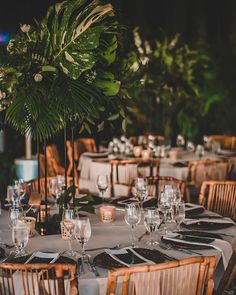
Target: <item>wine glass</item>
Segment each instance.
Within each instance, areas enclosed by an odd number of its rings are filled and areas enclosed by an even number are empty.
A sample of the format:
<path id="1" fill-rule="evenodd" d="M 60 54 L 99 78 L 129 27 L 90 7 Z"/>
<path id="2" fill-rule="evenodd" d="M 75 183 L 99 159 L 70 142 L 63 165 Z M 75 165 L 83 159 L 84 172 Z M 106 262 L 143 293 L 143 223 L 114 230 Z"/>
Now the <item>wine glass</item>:
<path id="1" fill-rule="evenodd" d="M 140 204 L 141 209 L 143 212 L 143 203 L 146 199 L 148 195 L 148 189 L 147 182 L 145 178 L 137 178 L 137 180 L 135 182 L 136 196 Z"/>
<path id="2" fill-rule="evenodd" d="M 23 222 L 18 221 L 15 224 L 12 228 L 12 240 L 15 246 L 15 251 L 11 253 L 14 254 L 16 258 L 17 257 L 23 256 L 26 254 L 24 250 L 24 249 L 28 243 L 29 235 L 29 231 L 27 225 Z"/>
<path id="3" fill-rule="evenodd" d="M 158 207 L 159 211 L 163 213 L 164 219 L 164 229 L 165 235 L 167 232 L 167 226 L 166 228 L 167 220 L 167 213 L 168 215 L 171 211 L 171 202 L 169 194 L 165 192 L 161 192 L 158 201 Z"/>
<path id="4" fill-rule="evenodd" d="M 159 214 L 156 208 L 147 208 L 144 214 L 144 223 L 146 230 L 150 233 L 151 237 L 149 241 L 148 242 L 147 241 L 148 245 L 153 246 L 157 244 L 159 244 L 154 238 L 154 234 L 157 230 L 161 222 Z"/>
<path id="5" fill-rule="evenodd" d="M 49 190 L 50 194 L 56 198 L 57 201 L 59 197 L 59 191 L 58 182 L 56 178 L 52 178 L 51 180 L 50 178 L 49 186 Z"/>
<path id="6" fill-rule="evenodd" d="M 105 199 L 104 194 L 108 189 L 109 185 L 108 176 L 106 175 L 98 175 L 97 180 L 97 187 L 101 195 L 103 202 L 105 202 Z"/>
<path id="7" fill-rule="evenodd" d="M 18 206 L 21 201 L 23 198 L 25 194 L 25 184 L 23 179 L 17 179 L 19 180 L 15 180 L 14 183 L 13 188 L 14 192 L 13 203 L 14 206 Z"/>
<path id="8" fill-rule="evenodd" d="M 59 193 L 62 193 L 65 187 L 65 176 L 63 175 L 57 175 L 57 181 L 58 185 Z"/>
<path id="9" fill-rule="evenodd" d="M 136 238 L 134 234 L 134 229 L 139 223 L 141 219 L 141 212 L 140 207 L 138 203 L 130 203 L 132 204 L 127 204 L 125 213 L 125 217 L 124 218 L 126 223 L 131 227 L 132 237 L 132 247 L 135 247 L 136 245 Z"/>
<path id="10" fill-rule="evenodd" d="M 9 185 L 7 187 L 7 197 L 6 198 L 9 203 L 11 202 L 14 203 L 14 190 L 13 186 Z"/>
<path id="11" fill-rule="evenodd" d="M 75 219 L 74 222 L 74 234 L 75 238 L 81 245 L 81 256 L 82 260 L 89 257 L 85 252 L 85 246 L 91 236 L 91 227 L 90 222 L 88 217 L 79 217 L 79 219 Z"/>
<path id="12" fill-rule="evenodd" d="M 16 207 L 14 206 L 9 209 L 9 225 L 11 228 L 16 225 L 17 222 L 22 219 L 24 215 L 23 210 L 23 208 L 21 207 Z"/>
<path id="13" fill-rule="evenodd" d="M 185 217 L 185 206 L 184 202 L 181 202 L 177 204 L 176 207 L 175 219 L 177 224 L 177 230 L 180 230 L 180 224 L 184 221 Z"/>
<path id="14" fill-rule="evenodd" d="M 66 254 L 70 256 L 75 256 L 75 253 L 72 248 L 72 241 L 74 238 L 74 229 L 75 225 L 74 221 L 75 217 L 75 213 L 74 209 L 65 209 L 63 210 L 62 221 L 63 225 L 66 230 L 68 238 L 67 240 L 69 245 L 69 250 L 65 251 L 64 254 Z"/>

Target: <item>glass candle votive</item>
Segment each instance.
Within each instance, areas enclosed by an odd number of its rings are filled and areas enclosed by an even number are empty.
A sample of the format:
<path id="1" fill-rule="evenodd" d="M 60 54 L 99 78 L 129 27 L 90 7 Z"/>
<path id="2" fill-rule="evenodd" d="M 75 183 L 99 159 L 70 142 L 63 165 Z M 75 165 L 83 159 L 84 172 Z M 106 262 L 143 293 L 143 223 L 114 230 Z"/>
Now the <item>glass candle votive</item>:
<path id="1" fill-rule="evenodd" d="M 108 205 L 104 205 L 99 208 L 100 212 L 100 218 L 101 222 L 106 223 L 110 223 L 114 221 L 115 219 L 115 207 L 113 206 Z"/>
<path id="2" fill-rule="evenodd" d="M 142 154 L 142 159 L 147 160 L 151 158 L 151 151 L 149 150 L 143 150 L 141 154 Z"/>
<path id="3" fill-rule="evenodd" d="M 133 153 L 135 157 L 141 157 L 142 149 L 142 147 L 140 146 L 134 146 L 133 149 Z"/>
<path id="4" fill-rule="evenodd" d="M 40 205 L 40 209 L 39 212 L 40 216 L 37 216 L 40 218 L 38 218 L 40 222 L 45 222 L 46 220 L 46 205 Z M 50 207 L 51 206 L 47 205 L 47 216 L 50 216 Z"/>

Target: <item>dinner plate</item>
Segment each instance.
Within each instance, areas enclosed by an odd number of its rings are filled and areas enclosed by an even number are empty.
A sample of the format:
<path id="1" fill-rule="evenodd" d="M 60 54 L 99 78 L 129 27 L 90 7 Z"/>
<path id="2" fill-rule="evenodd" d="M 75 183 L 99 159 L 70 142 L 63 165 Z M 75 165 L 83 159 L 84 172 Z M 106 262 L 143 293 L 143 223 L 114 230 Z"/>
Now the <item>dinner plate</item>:
<path id="1" fill-rule="evenodd" d="M 186 217 L 190 217 L 193 216 L 198 215 L 204 212 L 205 208 L 204 210 L 204 207 L 188 207 L 187 203 L 185 206 L 186 209 L 189 209 L 185 211 L 186 215 Z"/>
<path id="2" fill-rule="evenodd" d="M 5 250 L 4 249 L 0 247 L 0 260 L 4 258 L 5 256 Z"/>
<path id="3" fill-rule="evenodd" d="M 106 269 L 110 269 L 115 268 L 124 267 L 124 265 L 113 259 L 110 255 L 105 252 L 98 254 L 94 259 L 94 263 L 99 267 L 101 267 Z M 151 260 L 156 263 L 161 263 L 165 261 L 166 260 L 165 255 L 158 251 L 159 250 L 152 249 L 154 250 L 142 248 L 135 248 L 134 250 L 139 254 L 145 258 Z M 125 256 L 123 261 L 125 262 Z"/>
<path id="4" fill-rule="evenodd" d="M 201 221 L 198 222 L 193 224 L 188 224 L 181 223 L 181 227 L 187 228 L 190 229 L 194 229 L 211 230 L 215 230 L 227 228 L 234 226 L 232 223 L 216 223 L 209 221 L 205 222 Z"/>

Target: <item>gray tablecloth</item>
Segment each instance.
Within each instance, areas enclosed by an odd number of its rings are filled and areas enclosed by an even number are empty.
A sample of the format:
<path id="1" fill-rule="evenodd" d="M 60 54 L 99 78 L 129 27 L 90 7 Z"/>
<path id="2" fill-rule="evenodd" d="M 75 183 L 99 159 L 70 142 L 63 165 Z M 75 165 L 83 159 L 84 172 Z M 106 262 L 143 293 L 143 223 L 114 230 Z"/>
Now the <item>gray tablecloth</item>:
<path id="1" fill-rule="evenodd" d="M 120 243 L 123 247 L 131 245 L 131 233 L 129 228 L 124 221 L 124 213 L 121 211 L 116 211 L 116 221 L 109 224 L 101 223 L 98 214 L 93 215 L 89 215 L 92 228 L 92 235 L 86 247 L 88 250 L 94 248 L 101 247 L 108 248 Z M 102 295 L 106 294 L 107 282 L 107 270 L 98 267 L 98 269 L 100 276 L 96 277 L 92 272 L 88 272 L 79 278 L 79 289 L 80 295 Z M 28 252 L 41 251 L 54 251 L 61 252 L 67 249 L 68 245 L 66 241 L 63 241 L 60 235 L 41 236 L 37 234 L 32 238 L 30 239 L 26 249 Z M 2 213 L 0 216 L 0 240 L 10 244 L 12 244 L 11 235 L 11 231 L 8 225 L 8 212 L 2 209 Z M 208 250 L 198 250 L 198 252 L 203 255 L 213 255 L 217 256 L 219 261 L 215 275 L 215 286 L 217 286 L 224 273 L 224 269 L 222 261 L 220 252 L 215 249 L 210 249 Z M 223 230 L 211 231 L 215 233 L 225 233 L 224 239 L 229 242 L 232 246 L 236 244 L 236 226 L 234 226 Z M 192 254 L 174 250 L 163 250 L 157 244 L 156 249 L 166 253 L 179 259 L 198 255 L 194 253 Z M 136 235 L 139 236 L 146 231 L 142 222 L 136 227 Z M 145 237 L 139 244 L 140 247 L 146 247 L 146 242 L 149 237 Z M 103 250 L 98 251 L 88 251 L 93 257 Z M 79 245 L 75 243 L 75 248 L 79 251 Z"/>

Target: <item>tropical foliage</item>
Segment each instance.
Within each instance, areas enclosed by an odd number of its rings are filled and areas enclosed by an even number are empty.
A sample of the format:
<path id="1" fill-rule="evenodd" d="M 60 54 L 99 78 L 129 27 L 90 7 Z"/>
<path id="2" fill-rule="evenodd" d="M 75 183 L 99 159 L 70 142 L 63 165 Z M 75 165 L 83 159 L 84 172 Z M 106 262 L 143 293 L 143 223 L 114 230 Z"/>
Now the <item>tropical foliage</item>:
<path id="1" fill-rule="evenodd" d="M 112 118 L 123 109 L 124 100 L 117 97 L 120 89 L 120 82 L 116 80 L 115 75 L 108 70 L 116 57 L 118 24 L 114 16 L 113 7 L 109 4 L 102 4 L 97 0 L 66 0 L 49 8 L 44 18 L 33 26 L 27 25 L 21 26 L 21 32 L 14 37 L 8 44 L 5 58 L 0 58 L 0 109 L 6 112 L 6 121 L 23 134 L 29 133 L 36 139 L 41 140 L 46 139 L 66 125 L 68 121 L 75 121 L 80 123 L 82 129 L 90 130 L 91 124 L 97 124 L 99 131 L 104 126 L 104 120 Z M 125 110 L 123 118 L 125 122 Z"/>
<path id="2" fill-rule="evenodd" d="M 163 133 L 167 136 L 172 136 L 180 132 L 187 137 L 193 139 L 198 131 L 199 122 L 208 112 L 212 104 L 222 98 L 213 88 L 212 83 L 215 78 L 211 60 L 208 55 L 197 50 L 191 50 L 188 45 L 181 43 L 179 34 L 172 37 L 167 37 L 164 33 L 162 39 L 148 41 L 142 39 L 138 27 L 134 31 L 134 40 L 135 48 L 129 52 L 123 64 L 124 80 L 129 82 L 127 89 L 129 96 L 135 98 L 136 105 L 134 107 L 136 111 L 133 117 L 135 127 L 141 132 L 153 132 Z"/>

